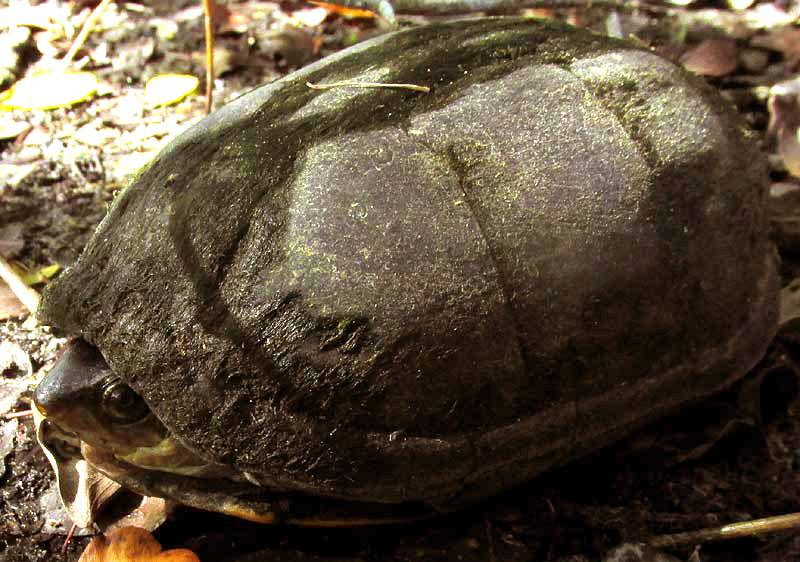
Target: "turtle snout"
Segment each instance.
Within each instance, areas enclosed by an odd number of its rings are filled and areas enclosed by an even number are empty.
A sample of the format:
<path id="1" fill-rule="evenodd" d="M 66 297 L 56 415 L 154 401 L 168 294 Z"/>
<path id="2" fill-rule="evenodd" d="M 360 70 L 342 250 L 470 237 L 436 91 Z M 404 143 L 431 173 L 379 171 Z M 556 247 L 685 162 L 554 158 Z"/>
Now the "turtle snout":
<path id="1" fill-rule="evenodd" d="M 112 375 L 110 368 L 97 348 L 78 338 L 70 343 L 56 362 L 51 370 L 38 385 L 33 396 L 34 404 L 47 416 L 57 416 L 61 412 L 75 405 L 75 401 L 80 401 L 99 381 Z"/>

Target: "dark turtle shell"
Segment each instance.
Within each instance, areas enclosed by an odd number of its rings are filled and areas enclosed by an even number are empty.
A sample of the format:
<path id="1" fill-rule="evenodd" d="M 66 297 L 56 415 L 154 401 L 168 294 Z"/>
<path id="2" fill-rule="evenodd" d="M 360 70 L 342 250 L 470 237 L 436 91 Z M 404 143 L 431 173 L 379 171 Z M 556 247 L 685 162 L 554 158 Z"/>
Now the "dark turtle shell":
<path id="1" fill-rule="evenodd" d="M 175 139 L 121 194 L 76 264 L 47 288 L 40 319 L 96 346 L 115 373 L 137 391 L 172 434 L 195 453 L 258 481 L 264 492 L 296 491 L 324 497 L 388 503 L 421 502 L 444 509 L 482 498 L 603 445 L 688 401 L 710 394 L 743 375 L 762 355 L 776 327 L 776 257 L 765 233 L 765 162 L 735 114 L 712 88 L 659 56 L 619 41 L 558 25 L 522 19 L 489 18 L 435 24 L 383 36 L 348 49 L 236 100 Z M 318 91 L 306 84 L 340 81 L 417 84 L 432 89 L 341 87 Z"/>

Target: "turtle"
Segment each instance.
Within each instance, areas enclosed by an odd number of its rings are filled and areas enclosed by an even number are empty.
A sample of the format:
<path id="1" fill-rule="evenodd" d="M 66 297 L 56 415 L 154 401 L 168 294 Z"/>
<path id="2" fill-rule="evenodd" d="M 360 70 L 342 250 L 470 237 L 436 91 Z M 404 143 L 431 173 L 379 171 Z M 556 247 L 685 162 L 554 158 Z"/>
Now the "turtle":
<path id="1" fill-rule="evenodd" d="M 452 511 L 491 496 L 620 439 L 639 427 L 730 385 L 760 361 L 777 328 L 778 256 L 767 235 L 765 160 L 743 120 L 716 90 L 671 62 L 639 46 L 560 24 L 523 18 L 491 17 L 433 23 L 367 40 L 242 96 L 179 135 L 119 193 L 78 260 L 47 287 L 38 313 L 40 321 L 72 341 L 35 392 L 34 402 L 51 426 L 78 438 L 81 457 L 99 472 L 137 492 L 256 521 L 320 525 L 368 524 Z"/>

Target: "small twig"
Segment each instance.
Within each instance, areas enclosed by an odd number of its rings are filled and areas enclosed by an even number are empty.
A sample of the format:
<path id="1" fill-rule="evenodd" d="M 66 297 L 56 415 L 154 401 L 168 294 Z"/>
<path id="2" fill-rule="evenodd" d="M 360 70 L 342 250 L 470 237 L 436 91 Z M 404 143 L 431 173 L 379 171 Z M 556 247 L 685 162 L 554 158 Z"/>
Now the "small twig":
<path id="1" fill-rule="evenodd" d="M 489 558 L 489 562 L 496 562 L 494 550 L 493 533 L 492 527 L 488 517 L 486 513 L 484 513 L 484 521 L 486 530 L 487 540 L 487 545 Z"/>
<path id="2" fill-rule="evenodd" d="M 110 3 L 112 0 L 102 0 L 99 5 L 95 8 L 84 23 L 80 32 L 74 41 L 68 52 L 59 64 L 58 71 L 63 72 L 68 68 L 78 50 L 83 44 L 91 29 Z"/>
<path id="3" fill-rule="evenodd" d="M 22 410 L 24 411 L 10 412 L 5 414 L 4 419 L 8 420 L 25 417 L 32 416 L 33 414 L 32 410 Z"/>
<path id="4" fill-rule="evenodd" d="M 800 530 L 800 512 L 764 518 L 694 531 L 658 536 L 647 541 L 649 545 L 655 548 L 672 548 L 681 546 L 750 536 L 754 536 L 789 530 Z"/>
<path id="5" fill-rule="evenodd" d="M 39 303 L 40 297 L 37 291 L 29 287 L 25 284 L 2 256 L 0 256 L 0 278 L 9 286 L 11 290 L 24 306 L 28 309 L 31 314 L 35 314 Z"/>
<path id="6" fill-rule="evenodd" d="M 214 75 L 213 44 L 213 14 L 215 7 L 215 0 L 203 0 L 204 12 L 204 26 L 206 49 L 206 85 L 205 89 L 206 99 L 206 115 L 211 112 L 213 100 L 212 95 Z"/>
<path id="7" fill-rule="evenodd" d="M 62 546 L 61 553 L 63 558 L 66 558 L 67 552 L 68 547 L 73 538 L 74 534 L 77 529 L 78 525 L 75 523 L 73 523 L 66 537 Z"/>
<path id="8" fill-rule="evenodd" d="M 392 26 L 396 26 L 395 10 L 393 6 L 394 1 L 384 0 L 333 0 L 333 3 L 352 9 L 360 9 L 372 11 L 382 17 Z"/>
<path id="9" fill-rule="evenodd" d="M 312 89 L 330 89 L 340 87 L 380 88 L 385 88 L 406 89 L 428 93 L 430 91 L 430 87 L 412 84 L 390 83 L 367 82 L 355 81 L 341 81 L 337 82 L 323 84 L 306 82 L 307 86 Z"/>

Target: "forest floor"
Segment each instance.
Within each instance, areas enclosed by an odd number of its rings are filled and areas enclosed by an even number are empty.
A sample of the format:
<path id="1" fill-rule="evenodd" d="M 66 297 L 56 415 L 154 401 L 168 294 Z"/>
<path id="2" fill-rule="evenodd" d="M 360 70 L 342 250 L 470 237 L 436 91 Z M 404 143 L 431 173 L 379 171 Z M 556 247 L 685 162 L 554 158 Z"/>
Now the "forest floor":
<path id="1" fill-rule="evenodd" d="M 155 534 L 165 548 L 190 547 L 204 561 L 386 561 L 596 561 L 619 544 L 800 510 L 800 408 L 798 404 L 797 333 L 788 322 L 748 382 L 660 422 L 614 446 L 537 479 L 471 509 L 405 525 L 331 530 L 265 527 L 185 508 L 175 509 Z M 204 101 L 198 93 L 166 107 L 150 107 L 142 100 L 146 79 L 161 73 L 203 74 L 202 6 L 182 1 L 110 4 L 75 59 L 74 68 L 92 72 L 99 80 L 98 93 L 86 102 L 59 109 L 0 111 L 0 255 L 31 274 L 73 262 L 113 198 L 134 172 L 174 136 L 204 116 Z M 796 164 L 782 161 L 768 135 L 770 87 L 786 82 L 790 91 L 800 63 L 800 27 L 793 26 L 800 12 L 796 3 L 757 3 L 737 8 L 705 2 L 687 7 L 661 5 L 659 9 L 580 8 L 536 11 L 573 24 L 632 38 L 703 75 L 736 105 L 771 154 L 773 229 L 784 260 L 784 285 L 797 277 L 800 183 L 787 172 Z M 217 16 L 215 107 L 321 57 L 388 30 L 378 19 L 344 16 L 315 5 L 233 0 Z M 0 561 L 77 561 L 90 537 L 76 536 L 61 553 L 69 523 L 57 504 L 50 467 L 36 443 L 31 418 L 0 418 Z M 0 91 L 63 56 L 94 3 L 52 1 L 40 3 L 0 1 Z M 37 324 L 0 281 L 0 415 L 28 409 L 32 390 L 65 343 Z M 758 562 L 800 560 L 800 532 L 701 544 L 696 541 L 664 551 L 681 561 Z M 670 560 L 652 552 L 617 560 Z M 423 23 L 426 17 L 400 17 L 403 27 Z M 759 407 L 741 410 L 743 400 Z"/>

